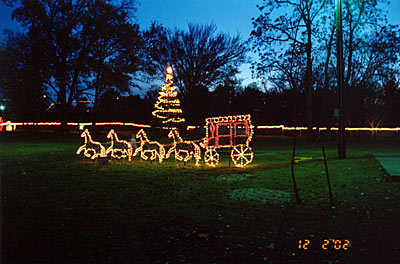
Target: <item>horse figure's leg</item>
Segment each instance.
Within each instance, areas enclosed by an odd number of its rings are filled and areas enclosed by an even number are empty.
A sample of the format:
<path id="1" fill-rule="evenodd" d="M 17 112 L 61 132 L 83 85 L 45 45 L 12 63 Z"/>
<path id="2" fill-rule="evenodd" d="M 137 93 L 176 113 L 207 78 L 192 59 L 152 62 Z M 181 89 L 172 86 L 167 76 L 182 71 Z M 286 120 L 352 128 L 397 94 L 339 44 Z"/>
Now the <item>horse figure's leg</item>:
<path id="1" fill-rule="evenodd" d="M 133 154 L 133 149 L 132 145 L 131 145 L 128 143 L 129 144 L 127 152 L 129 162 L 130 160 L 131 162 L 131 158 Z"/>
<path id="2" fill-rule="evenodd" d="M 194 149 L 194 156 L 196 161 L 195 165 L 198 166 L 199 166 L 199 162 L 201 158 L 201 152 L 200 148 L 197 144 L 193 143 L 192 142 Z"/>
<path id="3" fill-rule="evenodd" d="M 176 152 L 176 145 L 173 145 L 168 151 L 165 157 L 165 159 L 168 159 L 172 153 L 172 152 Z"/>
<path id="4" fill-rule="evenodd" d="M 143 145 L 141 142 L 141 145 L 135 149 L 134 154 L 133 152 L 132 156 L 137 156 L 138 153 L 143 151 Z"/>
<path id="5" fill-rule="evenodd" d="M 80 146 L 76 152 L 76 154 L 78 154 L 79 155 L 81 151 L 82 151 L 86 148 L 86 144 L 85 144 L 81 146 Z"/>

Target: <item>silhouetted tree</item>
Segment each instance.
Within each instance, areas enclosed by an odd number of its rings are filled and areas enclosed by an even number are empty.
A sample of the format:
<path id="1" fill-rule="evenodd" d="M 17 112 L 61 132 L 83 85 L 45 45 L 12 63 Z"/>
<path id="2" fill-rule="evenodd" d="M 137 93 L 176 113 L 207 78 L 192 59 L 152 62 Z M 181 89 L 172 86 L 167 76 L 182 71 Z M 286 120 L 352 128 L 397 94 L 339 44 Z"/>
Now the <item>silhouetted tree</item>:
<path id="1" fill-rule="evenodd" d="M 392 126 L 398 126 L 400 122 L 400 86 L 398 80 L 397 82 L 394 76 L 389 76 L 388 80 L 387 81 L 384 85 L 384 119 L 385 125 Z"/>
<path id="2" fill-rule="evenodd" d="M 127 80 L 131 77 L 126 75 L 135 71 L 137 60 L 133 55 L 135 50 L 128 50 L 129 45 L 135 47 L 137 38 L 133 37 L 138 31 L 137 27 L 130 24 L 128 16 L 133 10 L 132 1 L 122 1 L 100 0 L 92 1 L 82 0 L 70 1 L 66 0 L 54 1 L 36 0 L 38 1 L 22 1 L 12 13 L 14 18 L 28 28 L 28 36 L 33 42 L 31 48 L 41 56 L 46 74 L 42 75 L 44 83 L 47 89 L 53 92 L 60 106 L 64 126 L 68 117 L 68 110 L 73 102 L 93 88 L 97 96 L 107 87 L 126 87 Z M 14 0 L 2 0 L 11 5 L 20 1 Z"/>
<path id="3" fill-rule="evenodd" d="M 40 60 L 34 50 L 31 49 L 31 40 L 25 34 L 8 32 L 5 39 L 0 45 L 0 85 L 4 98 L 10 99 L 7 103 L 7 118 L 14 120 L 36 120 L 45 110 L 48 105 L 47 100 L 51 99 L 46 96 L 43 88 L 42 79 L 42 74 L 40 70 Z"/>
<path id="4" fill-rule="evenodd" d="M 267 73 L 274 73 L 283 76 L 290 87 L 296 91 L 301 80 L 304 79 L 305 102 L 306 108 L 307 124 L 310 130 L 313 125 L 312 113 L 313 81 L 312 83 L 313 66 L 313 44 L 315 40 L 316 27 L 315 22 L 325 6 L 328 2 L 327 0 L 319 1 L 305 0 L 291 1 L 267 0 L 259 9 L 263 12 L 258 18 L 253 21 L 254 30 L 251 34 L 251 39 L 253 43 L 253 48 L 260 56 L 260 61 L 255 65 L 258 75 L 262 76 Z M 286 13 L 276 17 L 276 13 L 281 13 L 283 9 L 284 11 L 291 10 L 291 14 Z"/>
<path id="5" fill-rule="evenodd" d="M 263 78 L 268 86 L 279 90 L 292 89 L 294 98 L 298 95 L 304 95 L 304 101 L 307 123 L 310 127 L 310 120 L 326 123 L 330 122 L 326 115 L 332 116 L 333 112 L 337 84 L 336 71 L 336 61 L 334 15 L 334 1 L 328 0 L 321 1 L 301 0 L 289 1 L 267 0 L 259 8 L 263 13 L 253 22 L 254 29 L 251 35 L 254 50 L 259 56 L 259 61 L 253 65 L 258 76 Z M 375 1 L 359 0 L 361 1 L 344 0 L 343 16 L 344 54 L 345 73 L 344 80 L 345 110 L 348 114 L 346 119 L 349 123 L 364 122 L 366 111 L 361 114 L 356 112 L 365 110 L 368 105 L 374 109 L 375 113 L 380 109 L 379 103 L 382 93 L 382 84 L 378 79 L 382 71 L 390 71 L 395 68 L 399 57 L 399 38 L 398 26 L 389 26 L 377 5 L 388 2 L 383 0 Z M 317 117 L 311 118 L 311 111 L 318 113 Z M 288 10 L 293 12 L 288 15 Z"/>
<path id="6" fill-rule="evenodd" d="M 127 8 L 116 8 L 108 3 L 99 1 L 90 12 L 92 13 L 94 28 L 102 28 L 97 33 L 96 41 L 88 54 L 89 80 L 91 80 L 87 88 L 90 92 L 94 87 L 94 108 L 96 109 L 99 97 L 108 89 L 113 87 L 121 92 L 130 92 L 130 87 L 134 85 L 131 81 L 131 75 L 140 70 L 143 64 L 142 48 L 143 44 L 142 37 L 138 25 L 129 23 L 129 13 Z"/>
<path id="7" fill-rule="evenodd" d="M 237 67 L 245 61 L 246 49 L 239 36 L 231 37 L 227 34 L 217 33 L 215 25 L 207 25 L 203 26 L 192 24 L 188 24 L 188 31 L 177 29 L 172 31 L 154 22 L 145 34 L 147 44 L 148 64 L 149 65 L 148 72 L 152 74 L 163 73 L 166 65 L 172 65 L 174 69 L 174 79 L 178 87 L 183 98 L 193 90 L 197 89 L 201 90 L 205 88 L 212 89 L 225 81 L 227 77 L 238 72 Z"/>
<path id="8" fill-rule="evenodd" d="M 237 94 L 237 89 L 238 83 L 233 80 L 228 80 L 223 84 L 221 84 L 216 87 L 212 94 L 213 94 L 213 112 L 215 116 L 222 115 L 229 115 L 236 114 L 237 109 L 235 107 L 235 101 Z"/>
<path id="9" fill-rule="evenodd" d="M 98 109 L 97 109 L 101 117 L 104 121 L 121 121 L 121 112 L 123 112 L 121 103 L 122 99 L 122 97 L 120 93 L 114 89 L 109 89 L 106 91 L 100 96 L 98 104 Z"/>

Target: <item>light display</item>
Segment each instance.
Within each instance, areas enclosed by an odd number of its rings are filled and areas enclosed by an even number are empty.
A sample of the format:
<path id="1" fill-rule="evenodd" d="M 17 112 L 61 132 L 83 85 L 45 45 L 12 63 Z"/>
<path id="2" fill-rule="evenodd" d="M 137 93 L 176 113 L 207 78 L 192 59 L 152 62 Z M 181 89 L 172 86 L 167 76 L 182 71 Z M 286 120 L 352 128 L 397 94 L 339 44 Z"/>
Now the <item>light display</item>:
<path id="1" fill-rule="evenodd" d="M 84 145 L 80 146 L 76 152 L 78 155 L 83 151 L 84 156 L 89 157 L 87 158 L 95 159 L 98 157 L 105 157 L 107 156 L 105 147 L 99 142 L 97 142 L 93 141 L 89 133 L 88 129 L 84 129 L 86 130 L 80 136 L 84 138 Z"/>
<path id="2" fill-rule="evenodd" d="M 204 159 L 205 163 L 209 166 L 214 167 L 219 163 L 219 155 L 215 149 L 215 148 L 210 147 L 208 148 L 207 148 L 204 154 Z"/>
<path id="3" fill-rule="evenodd" d="M 176 88 L 173 84 L 173 77 L 172 73 L 173 73 L 172 67 L 167 67 L 166 72 L 167 72 L 165 82 L 162 89 L 159 93 L 158 100 L 155 104 L 155 109 L 152 113 L 153 116 L 161 120 L 162 125 L 168 125 L 169 128 L 171 124 L 184 122 L 185 120 L 182 115 L 182 111 L 180 107 L 180 102 L 177 96 Z"/>
<path id="4" fill-rule="evenodd" d="M 231 148 L 230 156 L 236 167 L 244 167 L 252 162 L 254 155 L 249 145 L 253 135 L 253 127 L 251 123 L 251 115 L 235 115 L 233 116 L 225 116 L 206 118 L 206 137 L 202 146 L 206 149 L 204 157 L 205 163 L 209 166 L 215 167 L 219 162 L 219 155 L 216 149 L 221 148 Z"/>
<path id="5" fill-rule="evenodd" d="M 120 140 L 117 135 L 113 129 L 112 128 L 106 137 L 111 139 L 111 143 L 110 147 L 107 148 L 106 153 L 106 154 L 111 153 L 111 157 L 119 159 L 128 157 L 129 161 L 130 161 L 133 154 L 133 148 L 131 144 L 125 140 Z"/>
<path id="6" fill-rule="evenodd" d="M 85 126 L 93 126 L 91 125 L 100 126 L 109 126 L 113 125 L 124 126 L 128 126 L 144 128 L 150 128 L 150 125 L 130 123 L 116 122 L 107 122 L 95 123 L 89 122 L 87 123 L 69 122 L 66 124 L 69 126 L 78 126 L 79 130 L 83 130 Z M 15 130 L 17 126 L 59 126 L 62 124 L 59 122 L 14 122 L 8 121 L 6 122 L 0 123 L 0 127 L 3 127 L 9 125 L 13 127 L 13 130 Z M 346 131 L 373 132 L 400 132 L 400 127 L 373 127 L 375 128 L 367 127 L 346 127 L 345 129 Z M 289 130 L 296 131 L 300 131 L 307 130 L 307 127 L 288 127 L 284 125 L 259 125 L 256 129 L 265 130 L 270 130 L 281 129 L 282 131 Z M 314 130 L 325 131 L 329 129 L 326 127 L 314 127 L 312 129 Z M 200 127 L 198 126 L 187 126 L 187 130 L 193 130 Z M 330 131 L 336 131 L 339 129 L 336 127 L 330 127 Z"/>
<path id="7" fill-rule="evenodd" d="M 242 145 L 234 146 L 231 152 L 231 157 L 234 163 L 237 167 L 244 167 L 252 162 L 254 155 L 254 154 L 249 146 L 241 144 Z"/>
<path id="8" fill-rule="evenodd" d="M 140 151 L 141 153 L 140 157 L 145 160 L 155 160 L 158 158 L 159 163 L 163 163 L 162 162 L 165 156 L 165 150 L 163 146 L 157 142 L 155 141 L 150 141 L 147 137 L 147 135 L 143 129 L 140 129 L 136 135 L 136 138 L 140 140 L 140 146 L 136 148 L 135 153 L 134 151 L 133 156 L 136 156 Z"/>
<path id="9" fill-rule="evenodd" d="M 139 152 L 142 159 L 147 160 L 156 160 L 160 163 L 169 158 L 173 153 L 176 160 L 186 162 L 194 158 L 197 167 L 201 158 L 201 151 L 197 142 L 201 142 L 200 145 L 206 149 L 204 156 L 205 163 L 209 166 L 215 167 L 219 162 L 218 148 L 231 148 L 230 157 L 236 167 L 244 167 L 252 162 L 254 155 L 249 145 L 253 135 L 253 127 L 251 123 L 250 115 L 237 115 L 233 116 L 227 116 L 206 118 L 206 137 L 197 141 L 187 141 L 183 140 L 179 133 L 177 128 L 172 128 L 169 132 L 168 137 L 174 140 L 166 154 L 164 146 L 156 141 L 149 140 L 145 131 L 141 128 L 136 135 L 140 145 L 132 154 L 133 149 L 129 142 L 120 139 L 112 128 L 107 136 L 111 141 L 110 146 L 106 149 L 98 142 L 93 142 L 87 129 L 80 135 L 85 138 L 85 144 L 77 150 L 77 154 L 83 151 L 85 156 L 94 159 L 97 157 L 105 157 L 110 153 L 113 158 L 121 159 L 127 157 L 130 161 L 132 156 L 137 156 Z"/>
<path id="10" fill-rule="evenodd" d="M 17 128 L 16 127 L 15 125 L 12 125 L 11 121 L 7 121 L 6 123 L 5 121 L 6 127 L 6 131 L 11 132 L 9 131 L 13 131 Z"/>
<path id="11" fill-rule="evenodd" d="M 96 126 L 100 126 L 102 125 L 106 126 L 113 125 L 128 126 L 139 127 L 145 128 L 149 128 L 152 126 L 148 125 L 132 123 L 115 122 L 98 122 L 100 123 L 95 123 Z"/>
<path id="12" fill-rule="evenodd" d="M 165 158 L 168 159 L 171 154 L 174 153 L 175 159 L 186 162 L 193 158 L 194 157 L 196 161 L 195 165 L 199 167 L 199 162 L 201 158 L 201 151 L 199 146 L 193 141 L 184 141 L 179 134 L 178 130 L 176 128 L 172 128 L 174 129 L 171 129 L 168 135 L 169 138 L 173 138 L 174 141 L 172 146 L 168 151 Z"/>

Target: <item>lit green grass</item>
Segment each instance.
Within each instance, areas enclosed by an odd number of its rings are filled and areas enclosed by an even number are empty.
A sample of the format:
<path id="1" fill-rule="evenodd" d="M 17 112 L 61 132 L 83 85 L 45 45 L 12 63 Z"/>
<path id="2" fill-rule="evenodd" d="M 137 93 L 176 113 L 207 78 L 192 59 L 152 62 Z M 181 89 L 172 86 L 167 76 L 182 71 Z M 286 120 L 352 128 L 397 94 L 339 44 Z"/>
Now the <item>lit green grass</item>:
<path id="1" fill-rule="evenodd" d="M 257 137 L 253 149 L 256 154 L 252 165 L 245 169 L 230 168 L 226 151 L 221 150 L 221 163 L 215 168 L 180 163 L 169 160 L 162 164 L 146 162 L 136 158 L 131 161 L 111 161 L 110 165 L 103 167 L 74 153 L 82 142 L 80 136 L 59 137 L 44 135 L 22 140 L 18 135 L 1 135 L 0 161 L 2 204 L 2 252 L 5 263 L 167 263 L 270 263 L 365 263 L 374 263 L 376 259 L 393 257 L 399 253 L 400 243 L 399 183 L 392 183 L 370 153 L 375 152 L 399 152 L 399 140 L 354 139 L 348 142 L 348 159 L 338 161 L 334 141 L 327 145 L 328 164 L 336 206 L 333 210 L 330 205 L 323 162 L 318 159 L 295 164 L 295 171 L 302 204 L 295 204 L 293 197 L 290 170 L 291 138 Z M 237 200 L 230 198 L 231 191 L 244 188 L 254 189 L 259 188 L 289 192 L 293 198 L 289 203 L 271 203 L 245 199 Z M 299 140 L 296 157 L 321 157 L 320 144 Z M 347 251 L 330 249 L 325 251 L 320 248 L 324 239 L 349 239 L 352 245 Z M 310 250 L 298 250 L 299 239 L 311 239 Z M 208 234 L 208 238 L 200 238 L 198 234 Z M 190 230 L 191 235 L 176 230 Z"/>

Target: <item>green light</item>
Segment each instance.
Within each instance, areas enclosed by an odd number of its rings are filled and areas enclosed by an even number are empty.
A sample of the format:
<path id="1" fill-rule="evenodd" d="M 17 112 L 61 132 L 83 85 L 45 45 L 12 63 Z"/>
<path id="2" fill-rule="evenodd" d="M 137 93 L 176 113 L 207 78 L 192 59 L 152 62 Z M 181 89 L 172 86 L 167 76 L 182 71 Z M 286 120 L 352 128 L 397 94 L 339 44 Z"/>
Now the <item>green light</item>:
<path id="1" fill-rule="evenodd" d="M 4 111 L 5 110 L 5 106 L 3 105 L 1 105 L 0 108 L 1 111 Z"/>

